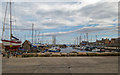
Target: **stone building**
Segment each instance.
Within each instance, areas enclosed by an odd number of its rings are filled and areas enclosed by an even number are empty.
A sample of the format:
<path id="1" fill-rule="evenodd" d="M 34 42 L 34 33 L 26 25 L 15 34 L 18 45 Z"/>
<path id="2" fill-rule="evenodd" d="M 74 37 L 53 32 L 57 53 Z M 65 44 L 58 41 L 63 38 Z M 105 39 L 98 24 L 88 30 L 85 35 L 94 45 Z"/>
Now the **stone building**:
<path id="1" fill-rule="evenodd" d="M 29 40 L 25 40 L 25 41 L 22 45 L 23 49 L 26 50 L 31 50 L 32 45 L 30 41 Z"/>
<path id="2" fill-rule="evenodd" d="M 108 38 L 104 39 L 102 37 L 102 40 L 98 40 L 97 39 L 96 44 L 100 45 L 113 46 L 114 47 L 119 46 L 120 42 L 120 38 L 111 38 L 111 40 L 107 39 Z"/>
<path id="3" fill-rule="evenodd" d="M 1 42 L 0 45 L 0 52 L 4 52 L 5 50 L 5 48 L 3 44 Z"/>

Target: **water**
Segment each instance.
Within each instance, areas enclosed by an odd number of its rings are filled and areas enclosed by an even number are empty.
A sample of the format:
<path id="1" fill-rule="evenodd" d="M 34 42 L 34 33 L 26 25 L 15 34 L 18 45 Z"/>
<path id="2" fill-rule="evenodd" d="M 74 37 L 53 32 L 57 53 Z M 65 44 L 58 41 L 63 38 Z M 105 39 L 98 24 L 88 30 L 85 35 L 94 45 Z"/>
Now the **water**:
<path id="1" fill-rule="evenodd" d="M 73 51 L 80 52 L 91 52 L 89 51 L 83 51 L 75 49 L 74 49 L 71 47 L 66 47 L 68 48 L 63 48 L 62 47 L 61 52 L 68 53 Z"/>

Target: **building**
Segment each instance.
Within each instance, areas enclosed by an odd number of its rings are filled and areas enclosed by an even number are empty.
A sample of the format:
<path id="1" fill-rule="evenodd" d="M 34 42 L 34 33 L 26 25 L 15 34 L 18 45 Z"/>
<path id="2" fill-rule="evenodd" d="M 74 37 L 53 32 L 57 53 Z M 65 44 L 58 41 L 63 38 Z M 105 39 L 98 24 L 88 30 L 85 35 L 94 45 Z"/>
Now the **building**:
<path id="1" fill-rule="evenodd" d="M 81 45 L 86 45 L 90 42 L 86 41 L 83 41 L 82 40 Z"/>
<path id="2" fill-rule="evenodd" d="M 111 46 L 119 46 L 120 42 L 120 38 L 111 38 Z"/>
<path id="3" fill-rule="evenodd" d="M 28 40 L 24 40 L 26 41 L 22 44 L 22 48 L 25 50 L 31 50 L 32 45 L 30 41 Z"/>
<path id="4" fill-rule="evenodd" d="M 111 41 L 110 40 L 106 38 L 105 40 L 104 38 L 104 44 L 110 44 Z"/>
<path id="5" fill-rule="evenodd" d="M 110 43 L 111 41 L 110 40 L 106 38 L 107 39 L 102 38 L 102 40 L 96 40 L 96 44 L 105 45 Z"/>
<path id="6" fill-rule="evenodd" d="M 0 45 L 0 52 L 4 52 L 5 50 L 5 48 L 3 44 L 1 42 Z"/>
<path id="7" fill-rule="evenodd" d="M 112 38 L 111 40 L 111 44 L 114 44 L 116 39 L 117 38 Z"/>
<path id="8" fill-rule="evenodd" d="M 96 43 L 97 45 L 101 45 L 112 46 L 114 47 L 119 46 L 120 42 L 120 38 L 111 38 L 111 40 L 110 40 L 106 38 L 107 39 L 102 38 L 102 40 L 97 40 Z"/>

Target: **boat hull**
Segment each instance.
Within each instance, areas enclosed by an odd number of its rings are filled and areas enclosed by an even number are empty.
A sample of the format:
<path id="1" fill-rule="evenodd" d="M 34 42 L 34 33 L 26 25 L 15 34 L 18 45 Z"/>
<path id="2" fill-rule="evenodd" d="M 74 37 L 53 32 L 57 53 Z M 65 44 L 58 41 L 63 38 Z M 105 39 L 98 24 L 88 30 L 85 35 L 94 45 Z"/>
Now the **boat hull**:
<path id="1" fill-rule="evenodd" d="M 15 49 L 15 50 L 19 48 L 21 45 L 21 41 L 14 41 L 6 40 L 2 40 L 2 42 L 5 47 L 5 49 L 10 50 L 11 49 Z"/>
<path id="2" fill-rule="evenodd" d="M 60 52 L 60 50 L 48 50 L 48 52 Z"/>
<path id="3" fill-rule="evenodd" d="M 50 52 L 60 52 L 62 50 L 45 50 L 41 53 Z"/>

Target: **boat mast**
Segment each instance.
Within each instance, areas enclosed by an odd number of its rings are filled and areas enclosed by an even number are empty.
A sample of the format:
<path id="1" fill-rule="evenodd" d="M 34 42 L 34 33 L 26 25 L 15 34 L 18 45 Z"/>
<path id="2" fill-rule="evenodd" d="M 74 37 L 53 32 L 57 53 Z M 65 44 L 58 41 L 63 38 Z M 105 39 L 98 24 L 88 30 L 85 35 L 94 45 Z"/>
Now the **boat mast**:
<path id="1" fill-rule="evenodd" d="M 11 0 L 10 1 L 10 40 L 12 40 L 12 17 L 11 6 Z"/>
<path id="2" fill-rule="evenodd" d="M 33 32 L 34 24 L 32 24 L 32 45 L 33 43 L 33 37 L 34 33 Z"/>
<path id="3" fill-rule="evenodd" d="M 2 37 L 3 40 L 3 36 L 5 29 L 6 18 L 8 6 L 8 1 L 6 6 L 5 13 L 3 26 Z"/>

